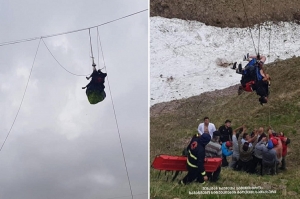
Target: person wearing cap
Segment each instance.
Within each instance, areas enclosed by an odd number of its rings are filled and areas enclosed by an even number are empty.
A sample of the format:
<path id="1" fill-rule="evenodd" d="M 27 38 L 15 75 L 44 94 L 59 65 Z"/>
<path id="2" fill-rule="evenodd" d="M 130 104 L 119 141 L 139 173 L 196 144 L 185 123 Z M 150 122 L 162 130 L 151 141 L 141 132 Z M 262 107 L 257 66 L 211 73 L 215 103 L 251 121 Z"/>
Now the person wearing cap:
<path id="1" fill-rule="evenodd" d="M 220 133 L 219 131 L 215 131 L 214 133 L 213 131 L 213 136 L 211 140 L 205 147 L 205 156 L 208 157 L 217 157 L 222 158 L 222 155 L 221 146 L 219 143 Z M 216 171 L 212 173 L 213 172 L 207 172 L 208 179 L 212 182 L 216 182 L 219 178 L 219 176 L 221 171 L 221 167 L 222 166 L 218 167 Z"/>
<path id="2" fill-rule="evenodd" d="M 205 133 L 208 133 L 212 138 L 213 136 L 213 132 L 216 131 L 215 125 L 212 122 L 211 124 L 208 117 L 204 117 L 203 121 L 205 122 L 199 124 L 198 129 L 199 134 L 201 135 Z"/>
<path id="3" fill-rule="evenodd" d="M 232 139 L 232 145 L 233 143 L 232 149 L 233 147 L 232 159 L 229 165 L 229 167 L 235 170 L 237 166 L 237 163 L 239 159 L 239 151 L 238 140 L 237 140 L 239 136 L 239 133 L 237 133 L 238 131 L 241 132 L 246 130 L 246 129 L 243 124 L 243 126 L 241 126 L 233 130 Z"/>
<path id="4" fill-rule="evenodd" d="M 276 174 L 276 165 L 278 161 L 277 162 L 277 158 L 276 151 L 272 148 L 274 147 L 273 143 L 271 139 L 270 140 L 269 138 L 268 143 L 266 148 L 263 148 L 262 157 L 263 170 L 263 174 L 266 173 Z"/>
<path id="5" fill-rule="evenodd" d="M 253 159 L 252 154 L 255 146 L 257 142 L 257 132 L 254 133 L 256 133 L 254 137 L 252 138 L 254 141 L 250 147 L 250 142 L 248 142 L 248 140 L 243 143 L 242 142 L 242 138 L 245 133 L 246 130 L 245 130 L 239 135 L 238 142 L 240 155 L 239 157 L 237 170 L 241 170 L 242 169 L 247 172 L 252 172 L 251 168 L 253 168 Z M 246 129 L 245 127 L 244 129 Z"/>
<path id="6" fill-rule="evenodd" d="M 232 155 L 233 154 L 232 147 L 233 146 L 231 141 L 226 141 L 228 142 L 223 142 L 222 145 L 222 167 L 227 167 L 228 165 L 227 157 Z"/>
<path id="7" fill-rule="evenodd" d="M 186 176 L 180 181 L 179 180 L 179 184 L 188 184 L 195 181 L 199 183 L 204 184 L 208 179 L 204 166 L 205 154 L 205 146 L 210 142 L 211 138 L 211 136 L 207 133 L 205 133 L 200 136 L 199 134 L 196 134 L 191 140 L 187 148 L 188 153 L 187 160 L 187 166 L 188 172 Z"/>

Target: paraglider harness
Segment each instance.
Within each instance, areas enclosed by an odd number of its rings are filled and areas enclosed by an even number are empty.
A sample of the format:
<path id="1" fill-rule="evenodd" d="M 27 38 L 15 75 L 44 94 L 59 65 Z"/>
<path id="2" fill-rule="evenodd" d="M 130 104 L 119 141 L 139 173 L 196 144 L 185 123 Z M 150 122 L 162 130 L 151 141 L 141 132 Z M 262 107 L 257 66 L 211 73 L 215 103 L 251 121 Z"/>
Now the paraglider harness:
<path id="1" fill-rule="evenodd" d="M 241 83 L 244 88 L 246 84 L 247 83 L 251 81 L 254 81 L 255 83 L 262 80 L 263 78 L 263 77 L 260 73 L 259 61 L 257 59 L 253 58 L 245 67 L 245 69 L 241 71 L 242 76 Z"/>
<path id="2" fill-rule="evenodd" d="M 106 73 L 102 73 L 100 69 L 98 71 L 96 70 L 93 71 L 92 76 L 91 74 L 92 79 L 88 85 L 87 84 L 86 94 L 91 105 L 92 104 L 96 104 L 104 100 L 106 96 L 106 94 L 104 90 L 105 86 L 104 85 L 104 80 L 107 75 Z M 93 63 L 92 67 L 93 66 L 94 67 L 97 65 Z"/>
<path id="3" fill-rule="evenodd" d="M 249 89 L 246 91 L 250 91 L 249 88 L 250 86 L 251 91 L 256 91 L 256 94 L 260 96 L 259 100 L 261 105 L 262 105 L 267 102 L 263 99 L 266 97 L 268 97 L 269 93 L 269 85 L 268 83 L 263 81 L 263 77 L 260 72 L 260 68 L 259 66 L 260 62 L 258 59 L 254 58 L 245 66 L 245 69 L 241 71 L 242 77 L 241 81 L 240 81 L 242 86 L 246 89 Z"/>

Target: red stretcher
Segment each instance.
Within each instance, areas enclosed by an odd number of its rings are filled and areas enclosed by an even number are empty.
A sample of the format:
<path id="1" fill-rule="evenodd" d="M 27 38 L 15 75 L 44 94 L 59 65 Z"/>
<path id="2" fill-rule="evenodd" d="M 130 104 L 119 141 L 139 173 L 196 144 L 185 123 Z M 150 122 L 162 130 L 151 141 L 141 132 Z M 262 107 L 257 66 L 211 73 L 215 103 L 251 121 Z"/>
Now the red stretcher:
<path id="1" fill-rule="evenodd" d="M 153 168 L 158 170 L 175 171 L 187 171 L 187 157 L 183 156 L 177 156 L 163 155 L 160 155 L 156 156 L 152 164 L 152 166 Z M 212 172 L 216 171 L 219 166 L 221 166 L 222 162 L 222 158 L 205 158 L 204 169 L 205 167 L 206 172 Z"/>
<path id="2" fill-rule="evenodd" d="M 155 169 L 162 171 L 162 170 L 167 171 L 176 171 L 175 176 L 174 175 L 172 182 L 176 178 L 179 173 L 179 172 L 186 171 L 187 171 L 187 157 L 185 156 L 179 156 L 161 155 L 157 155 L 154 160 L 152 164 L 152 167 Z M 217 170 L 217 168 L 221 166 L 222 162 L 222 158 L 205 158 L 204 167 L 206 172 L 213 172 Z"/>

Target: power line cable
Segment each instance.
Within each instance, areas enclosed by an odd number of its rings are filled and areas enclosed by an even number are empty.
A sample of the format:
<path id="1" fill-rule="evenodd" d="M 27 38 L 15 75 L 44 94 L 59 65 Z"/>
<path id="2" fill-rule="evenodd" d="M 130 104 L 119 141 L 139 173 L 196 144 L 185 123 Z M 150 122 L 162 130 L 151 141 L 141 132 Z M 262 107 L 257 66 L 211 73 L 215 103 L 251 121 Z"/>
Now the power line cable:
<path id="1" fill-rule="evenodd" d="M 125 155 L 122 142 L 121 136 L 119 128 L 118 121 L 116 115 L 116 113 L 113 100 L 112 94 L 109 82 L 108 76 L 107 75 L 107 79 L 109 90 L 112 103 L 113 110 L 116 124 L 118 134 L 120 143 L 121 151 L 122 151 L 123 159 L 126 171 L 128 182 L 131 194 L 132 199 L 133 199 L 133 194 L 131 185 L 130 180 L 129 174 L 126 161 Z M 107 72 L 105 61 L 102 47 L 101 42 L 100 33 L 99 35 L 98 26 L 97 28 L 97 32 L 100 45 L 102 53 L 103 56 L 102 56 L 104 64 L 104 67 Z"/>
<path id="2" fill-rule="evenodd" d="M 41 40 L 41 37 L 40 40 L 38 44 L 38 45 L 34 58 L 32 66 L 30 72 L 27 82 L 23 95 L 21 102 L 16 115 L 9 131 L 0 149 L 0 151 L 1 151 L 9 136 L 14 125 L 19 113 L 23 103 L 25 97 L 25 93 L 26 94 L 30 79 L 33 69 L 36 58 L 39 48 Z"/>
<path id="3" fill-rule="evenodd" d="M 4 42 L 0 43 L 0 46 L 10 45 L 20 43 L 36 40 L 42 38 L 46 38 L 58 36 L 68 34 L 77 32 L 82 31 L 93 28 L 99 27 L 122 19 L 127 18 L 134 15 L 147 11 L 149 9 L 145 9 L 125 16 L 109 21 L 95 26 L 93 26 L 86 28 L 79 29 L 65 32 L 53 34 L 37 37 L 30 38 L 17 40 L 13 41 Z"/>
<path id="4" fill-rule="evenodd" d="M 259 32 L 258 45 L 258 54 L 259 54 L 260 40 L 261 26 L 261 0 L 260 1 L 260 15 L 259 28 Z"/>
<path id="5" fill-rule="evenodd" d="M 89 75 L 84 75 L 76 74 L 66 69 L 55 57 L 48 47 L 42 37 L 41 39 L 43 42 L 48 51 L 54 59 L 59 65 L 60 66 L 66 71 L 71 74 L 77 76 L 87 76 Z"/>

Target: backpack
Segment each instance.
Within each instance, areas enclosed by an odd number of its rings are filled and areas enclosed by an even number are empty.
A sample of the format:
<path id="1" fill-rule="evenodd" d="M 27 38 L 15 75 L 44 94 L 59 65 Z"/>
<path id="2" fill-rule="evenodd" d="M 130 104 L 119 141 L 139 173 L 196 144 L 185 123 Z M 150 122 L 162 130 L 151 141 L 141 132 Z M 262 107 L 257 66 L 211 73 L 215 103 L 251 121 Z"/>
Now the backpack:
<path id="1" fill-rule="evenodd" d="M 243 74 L 242 74 L 243 76 L 253 79 L 254 81 L 257 75 L 257 67 L 258 69 L 256 62 L 257 60 L 256 59 L 252 59 L 245 67 L 245 70 L 243 70 Z"/>

